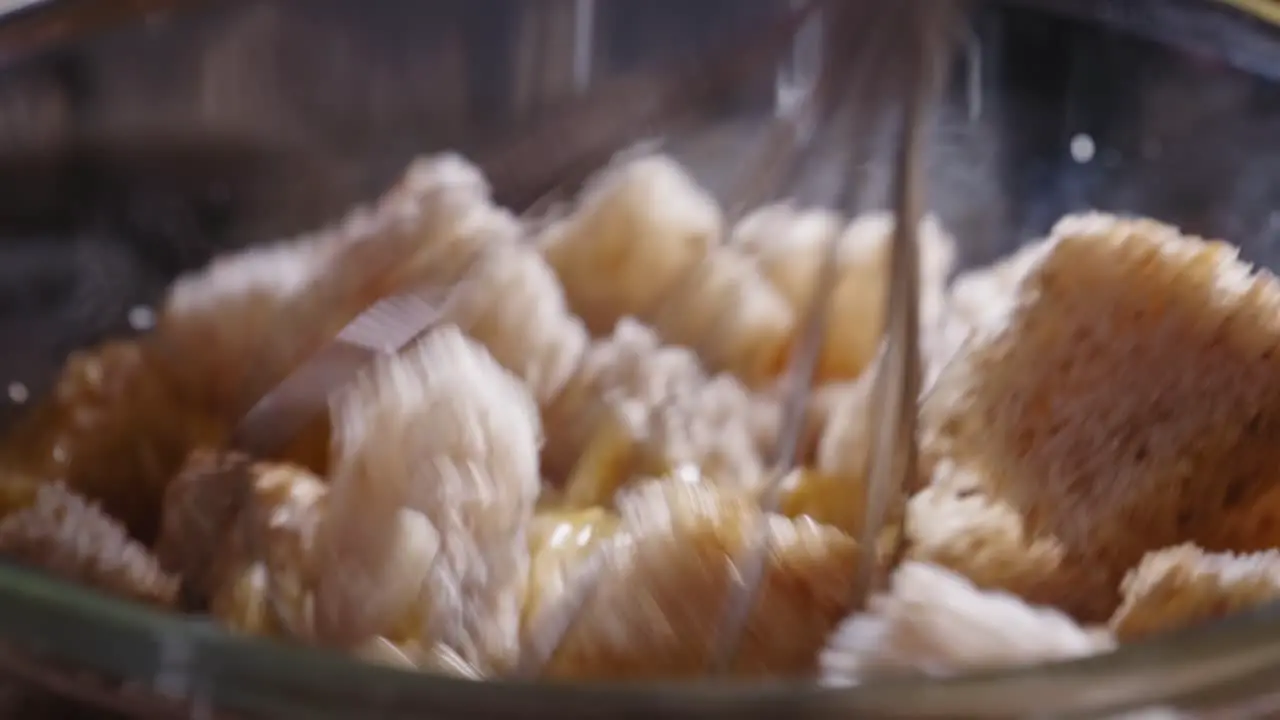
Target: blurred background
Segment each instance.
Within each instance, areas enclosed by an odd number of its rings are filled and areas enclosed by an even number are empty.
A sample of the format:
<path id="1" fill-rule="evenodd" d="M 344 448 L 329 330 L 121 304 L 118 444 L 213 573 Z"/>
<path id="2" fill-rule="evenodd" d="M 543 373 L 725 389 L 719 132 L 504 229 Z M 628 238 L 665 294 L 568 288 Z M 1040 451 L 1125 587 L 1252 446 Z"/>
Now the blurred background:
<path id="1" fill-rule="evenodd" d="M 0 48 L 0 178 L 0 338 L 11 351 L 0 359 L 0 385 L 9 384 L 10 407 L 39 392 L 68 349 L 147 325 L 151 308 L 175 274 L 201 266 L 215 253 L 277 238 L 327 222 L 387 187 L 412 156 L 446 147 L 483 148 L 488 137 L 537 116 L 595 83 L 668 57 L 691 56 L 721 37 L 767 15 L 785 0 L 463 0 L 424 3 L 314 0 L 307 2 L 200 2 L 31 57 L 14 58 Z M 931 203 L 962 245 L 965 264 L 982 263 L 1041 233 L 1066 211 L 1090 207 L 1140 212 L 1239 243 L 1251 259 L 1277 264 L 1280 233 L 1280 44 L 1275 29 L 1213 0 L 1021 0 L 975 3 L 934 137 Z M 766 76 L 725 96 L 720 121 L 688 129 L 666 140 L 706 184 L 721 192 L 775 108 L 775 79 Z M 803 198 L 820 199 L 825 176 L 818 167 L 795 190 Z M 874 151 L 862 177 L 874 189 L 888 154 Z"/>

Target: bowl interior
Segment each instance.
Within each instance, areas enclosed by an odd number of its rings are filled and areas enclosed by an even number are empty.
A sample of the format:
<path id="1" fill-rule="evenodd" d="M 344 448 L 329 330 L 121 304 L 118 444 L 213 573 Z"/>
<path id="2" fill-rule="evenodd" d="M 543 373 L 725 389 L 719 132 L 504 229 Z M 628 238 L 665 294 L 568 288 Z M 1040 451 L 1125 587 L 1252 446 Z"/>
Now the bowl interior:
<path id="1" fill-rule="evenodd" d="M 42 393 L 68 352 L 106 337 L 145 330 L 138 308 L 154 307 L 173 278 L 226 251 L 287 236 L 331 220 L 386 188 L 412 156 L 447 148 L 476 148 L 543 115 L 585 86 L 697 48 L 776 9 L 773 0 L 611 0 L 595 3 L 486 0 L 410 3 L 315 0 L 303 5 L 281 1 L 221 3 L 105 34 L 32 59 L 0 73 L 0 381 L 0 425 Z M 935 126 L 930 159 L 930 205 L 960 243 L 960 266 L 983 264 L 1044 233 L 1063 213 L 1088 208 L 1145 214 L 1239 244 L 1248 259 L 1274 268 L 1280 260 L 1280 79 L 1257 71 L 1231 47 L 1233 35 L 1187 42 L 1168 15 L 1152 15 L 1141 38 L 1119 23 L 1062 14 L 1025 2 L 977 3 Z M 982 717 L 1059 702 L 1064 710 L 1149 699 L 1210 683 L 1257 683 L 1280 672 L 1279 624 L 1267 613 L 1068 666 L 928 684 L 907 683 L 846 694 L 803 689 L 686 688 L 667 691 L 500 686 L 500 691 L 408 676 L 224 634 L 199 622 L 156 617 L 8 568 L 0 568 L 0 634 L 29 649 L 162 686 L 162 678 L 245 710 L 281 717 L 346 717 L 376 708 L 387 717 L 518 713 L 533 707 L 575 717 L 662 713 L 668 716 L 822 714 L 855 708 L 881 713 L 908 706 L 924 717 L 963 707 Z M 659 137 L 711 190 L 724 195 L 772 116 L 776 81 L 770 75 L 724 96 L 716 120 L 683 126 Z M 835 138 L 790 190 L 799 199 L 823 203 L 841 178 L 856 178 L 861 208 L 883 204 L 889 145 L 870 138 L 870 161 L 851 175 L 838 161 L 849 138 Z M 1254 53 L 1280 52 L 1280 33 L 1236 17 Z M 1195 676 L 1203 680 L 1176 687 L 1167 678 Z M 591 6 L 590 22 L 568 11 Z"/>

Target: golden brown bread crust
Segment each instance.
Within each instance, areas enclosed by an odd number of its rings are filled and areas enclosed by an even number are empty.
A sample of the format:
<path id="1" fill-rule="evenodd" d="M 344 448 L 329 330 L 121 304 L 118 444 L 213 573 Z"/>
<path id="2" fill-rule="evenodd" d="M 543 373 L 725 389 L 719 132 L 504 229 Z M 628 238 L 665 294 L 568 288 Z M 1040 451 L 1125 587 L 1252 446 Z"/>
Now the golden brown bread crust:
<path id="1" fill-rule="evenodd" d="M 165 486 L 194 445 L 218 443 L 224 431 L 207 413 L 185 406 L 158 372 L 156 363 L 144 344 L 124 340 L 75 354 L 68 360 L 54 389 L 0 442 L 0 459 L 14 471 L 40 481 L 61 477 L 72 490 L 102 504 L 103 511 L 124 522 L 134 536 L 147 543 L 154 539 Z"/>
<path id="2" fill-rule="evenodd" d="M 171 609 L 177 596 L 178 579 L 164 571 L 146 548 L 132 539 L 123 526 L 92 503 L 77 495 L 61 483 L 49 483 L 40 487 L 32 505 L 0 520 L 0 554 L 73 582 L 97 589 L 126 599 Z"/>
<path id="3" fill-rule="evenodd" d="M 527 389 L 479 344 L 451 325 L 435 330 L 395 357 L 383 358 L 335 403 L 337 437 L 330 504 L 318 538 L 317 562 L 321 569 L 316 615 L 321 631 L 351 642 L 385 627 L 386 619 L 366 617 L 368 609 L 401 605 L 397 598 L 384 599 L 383 592 L 400 589 L 403 578 L 397 520 L 405 510 L 420 515 L 440 547 L 418 587 L 418 616 L 422 647 L 444 643 L 481 671 L 494 671 L 513 664 L 519 645 L 519 620 L 529 563 L 526 535 L 540 488 L 537 453 L 542 434 L 535 403 Z M 359 619 L 355 630 L 346 627 L 349 618 Z"/>
<path id="4" fill-rule="evenodd" d="M 1186 236 L 1156 222 L 1093 214 L 1063 219 L 1055 229 L 1048 252 L 1025 279 L 1008 322 L 973 345 L 947 367 L 924 408 L 925 442 L 932 457 L 946 457 L 978 478 L 986 492 L 1024 517 L 1028 536 L 1053 538 L 1071 558 L 1092 570 L 1062 603 L 1091 620 L 1103 620 L 1118 601 L 1119 578 L 1148 551 L 1189 540 L 1220 548 L 1228 517 L 1259 512 L 1253 503 L 1274 487 L 1280 452 L 1280 284 L 1268 273 L 1253 274 L 1229 246 Z M 1257 523 L 1254 537 L 1236 537 L 1238 551 L 1280 545 L 1280 525 Z"/>
<path id="5" fill-rule="evenodd" d="M 784 369 L 797 326 L 797 317 L 780 293 L 767 281 L 753 262 L 731 246 L 715 246 L 682 277 L 653 311 L 644 316 L 666 343 L 694 348 L 708 369 L 732 373 L 753 389 L 767 388 L 777 381 Z"/>
<path id="6" fill-rule="evenodd" d="M 250 500 L 255 478 L 263 472 L 264 466 L 255 464 L 248 456 L 239 453 L 198 450 L 191 454 L 186 463 L 166 489 L 156 550 L 157 557 L 164 568 L 182 578 L 184 601 L 192 610 L 205 608 L 215 588 L 214 570 L 216 561 L 242 512 Z"/>
<path id="7" fill-rule="evenodd" d="M 752 498 L 674 479 L 635 487 L 621 504 L 623 536 L 614 541 L 597 588 L 549 664 L 547 674 L 551 678 L 584 680 L 692 678 L 704 674 L 736 572 L 733 565 L 763 519 Z M 733 670 L 736 676 L 805 676 L 812 671 L 825 638 L 847 612 L 852 600 L 852 576 L 857 564 L 856 542 L 841 532 L 805 518 L 794 520 L 773 515 L 767 519 L 772 548 L 756 608 L 751 612 Z"/>
<path id="8" fill-rule="evenodd" d="M 907 509 L 908 558 L 933 564 L 958 572 L 984 590 L 1005 590 L 1038 604 L 1055 605 L 1079 579 L 1073 576 L 1077 569 L 1067 563 L 1062 546 L 1051 539 L 1030 537 L 1026 532 L 1023 520 L 1012 507 L 980 492 L 935 485 L 910 498 Z"/>
<path id="9" fill-rule="evenodd" d="M 1233 613 L 1248 610 L 1280 599 L 1280 551 L 1274 550 L 1249 554 L 1209 553 L 1189 543 L 1146 554 L 1139 565 L 1125 576 L 1121 589 L 1124 600 L 1110 620 L 1110 627 L 1121 641 L 1131 641 L 1224 617 Z"/>

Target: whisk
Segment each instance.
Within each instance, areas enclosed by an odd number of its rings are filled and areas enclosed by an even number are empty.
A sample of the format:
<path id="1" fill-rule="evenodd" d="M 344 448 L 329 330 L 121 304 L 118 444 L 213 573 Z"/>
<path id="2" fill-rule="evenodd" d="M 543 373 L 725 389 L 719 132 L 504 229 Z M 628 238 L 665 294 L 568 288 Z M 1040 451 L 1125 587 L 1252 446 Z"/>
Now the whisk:
<path id="1" fill-rule="evenodd" d="M 824 30 L 821 70 L 799 101 L 774 121 L 743 183 L 728 198 L 731 216 L 781 192 L 823 140 L 874 137 L 888 122 L 895 122 L 900 137 L 891 196 L 896 221 L 892 240 L 889 295 L 884 326 L 884 346 L 873 388 L 871 413 L 879 420 L 870 463 L 870 484 L 855 596 L 862 599 L 879 581 L 881 531 L 890 519 L 889 506 L 915 474 L 915 404 L 921 384 L 918 305 L 920 263 L 916 236 L 923 209 L 924 142 L 931 101 L 937 88 L 952 12 L 949 0 L 813 0 L 795 7 L 767 31 L 725 52 L 703 72 L 683 77 L 669 71 L 622 80 L 573 106 L 558 120 L 585 125 L 591 132 L 562 134 L 569 137 L 588 136 L 549 162 L 562 182 L 597 162 L 603 149 L 670 124 L 718 88 L 775 59 L 805 21 L 820 22 Z M 376 304 L 250 412 L 236 436 L 263 452 L 262 437 L 277 443 L 322 408 L 324 395 L 380 353 L 398 351 L 429 330 L 434 320 L 432 289 L 389 299 Z M 765 517 L 779 509 L 783 478 L 796 463 L 802 427 L 836 281 L 839 234 L 833 232 L 787 375 L 782 428 L 761 503 Z M 732 663 L 770 551 L 762 522 L 743 556 L 736 559 L 737 577 L 709 658 L 712 672 L 725 672 Z M 514 674 L 536 678 L 590 596 L 604 559 L 598 553 L 557 602 L 535 619 L 529 647 Z M 526 137 L 484 162 L 500 191 L 505 180 L 526 203 L 539 197 L 552 184 L 549 177 L 516 179 L 503 175 L 527 166 L 532 153 L 546 151 Z M 849 175 L 829 200 L 838 207 L 851 208 L 859 199 L 860 183 Z M 846 171 L 861 167 L 869 151 L 865 141 L 847 142 Z M 642 87 L 651 95 L 636 105 L 617 106 L 618 99 L 633 94 Z"/>
<path id="2" fill-rule="evenodd" d="M 840 86 L 838 72 L 847 68 L 853 91 L 845 96 L 853 103 L 869 101 L 873 113 L 883 100 L 892 100 L 892 89 L 876 86 L 899 79 L 882 70 L 882 64 L 901 62 L 900 146 L 896 160 L 892 199 L 895 222 L 891 248 L 889 296 L 886 306 L 884 360 L 878 365 L 870 409 L 879 420 L 871 459 L 867 512 L 860 541 L 860 559 L 854 594 L 859 607 L 877 579 L 876 547 L 890 498 L 898 496 L 916 474 L 916 399 L 920 393 L 921 365 L 919 346 L 919 248 L 916 236 L 923 212 L 923 135 L 937 78 L 949 6 L 945 2 L 923 0 L 916 2 L 887 3 L 864 9 L 854 4 L 838 4 L 828 10 L 849 15 L 870 11 L 870 17 L 833 17 L 832 28 L 851 28 L 862 19 L 862 32 L 870 32 L 873 45 L 863 50 L 834 48 L 817 91 Z M 838 235 L 833 235 L 827 243 L 826 255 L 789 375 L 790 393 L 786 406 L 780 442 L 762 505 L 766 514 L 776 511 L 781 500 L 782 480 L 795 464 L 804 415 L 836 279 Z M 757 594 L 768 550 L 767 536 L 762 526 L 741 571 L 740 586 L 731 598 L 712 658 L 716 671 L 726 672 L 736 652 L 746 619 Z M 864 114 L 854 110 L 851 117 L 855 137 Z M 833 99 L 818 97 L 819 106 L 829 106 Z M 901 56 L 895 57 L 893 43 L 901 43 Z M 895 562 L 901 544 L 897 539 L 893 553 Z"/>
<path id="3" fill-rule="evenodd" d="M 915 403 L 920 391 L 918 229 L 923 211 L 924 135 L 943 57 L 951 6 L 943 0 L 904 0 L 896 3 L 830 2 L 816 4 L 827 31 L 821 74 L 806 97 L 772 127 L 751 174 L 729 199 L 733 215 L 769 196 L 807 160 L 816 140 L 805 132 L 807 124 L 844 128 L 850 137 L 866 136 L 895 111 L 900 133 L 892 198 L 896 221 L 892 241 L 884 352 L 874 384 L 870 412 L 879 419 L 871 459 L 867 512 L 862 534 L 855 597 L 859 607 L 879 581 L 877 549 L 890 502 L 915 475 L 916 448 Z M 839 234 L 834 232 L 827 242 L 825 256 L 786 379 L 787 392 L 780 435 L 761 502 L 764 517 L 779 510 L 783 480 L 796 463 L 805 414 L 835 284 Z M 758 523 L 746 554 L 735 562 L 737 577 L 710 655 L 712 672 L 726 673 L 736 654 L 749 613 L 757 596 L 769 550 L 765 522 Z M 572 589 L 535 624 L 535 634 L 516 674 L 536 678 L 589 599 L 606 550 L 591 558 Z M 848 208 L 857 200 L 858 182 L 848 182 L 831 201 Z M 859 167 L 867 147 L 854 141 L 845 165 L 849 169 Z M 901 549 L 895 544 L 889 559 L 894 563 Z"/>

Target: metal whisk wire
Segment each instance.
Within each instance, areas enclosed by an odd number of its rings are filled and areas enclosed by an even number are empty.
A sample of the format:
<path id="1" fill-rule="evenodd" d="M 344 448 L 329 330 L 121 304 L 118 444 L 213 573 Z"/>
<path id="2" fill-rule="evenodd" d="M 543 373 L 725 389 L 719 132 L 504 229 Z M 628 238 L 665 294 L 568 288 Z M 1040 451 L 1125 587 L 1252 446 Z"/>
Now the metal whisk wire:
<path id="1" fill-rule="evenodd" d="M 843 130 L 847 137 L 869 137 L 886 111 L 900 108 L 901 138 L 893 196 L 897 220 L 892 241 L 890 290 L 885 321 L 886 353 L 879 366 L 871 412 L 885 420 L 873 448 L 871 486 L 856 588 L 861 599 L 877 565 L 876 542 L 889 498 L 899 493 L 914 468 L 915 446 L 914 408 L 919 389 L 918 306 L 919 264 L 916 231 L 922 211 L 923 130 L 940 60 L 949 0 L 861 0 L 819 0 L 820 14 L 827 29 L 821 74 L 807 96 L 769 130 L 757 163 L 765 165 L 731 195 L 731 218 L 778 190 L 810 157 L 816 142 L 802 131 L 804 122 L 830 127 L 841 110 L 847 112 L 852 127 Z M 837 278 L 840 233 L 833 233 L 827 243 L 817 282 L 785 380 L 787 391 L 779 440 L 761 505 L 765 517 L 779 509 L 783 479 L 795 465 L 807 406 Z M 770 550 L 765 522 L 755 528 L 745 554 L 737 564 L 738 576 L 709 656 L 711 671 L 727 672 L 736 656 L 750 611 L 756 600 Z M 538 630 L 515 672 L 517 677 L 536 678 L 593 594 L 609 550 L 606 546 L 594 553 L 560 601 L 534 623 Z M 858 183 L 847 180 L 834 201 L 843 208 L 853 208 Z M 858 167 L 867 150 L 863 142 L 849 144 L 848 170 Z"/>
<path id="2" fill-rule="evenodd" d="M 771 124 L 758 154 L 749 163 L 753 171 L 745 174 L 745 181 L 729 192 L 729 218 L 736 221 L 752 206 L 776 192 L 793 172 L 812 145 L 812 138 L 803 132 L 804 123 L 812 121 L 820 111 L 816 88 L 811 87 L 804 97 Z M 581 611 L 591 599 L 612 548 L 611 543 L 603 543 L 588 559 L 556 603 L 533 619 L 534 631 L 528 639 L 523 653 L 513 673 L 516 678 L 531 679 L 537 677 L 571 629 Z M 794 36 L 802 29 L 804 22 L 819 14 L 833 0 L 806 0 L 789 14 L 789 26 Z M 802 405 L 798 411 L 802 420 L 804 410 Z"/>
<path id="3" fill-rule="evenodd" d="M 896 564 L 901 555 L 904 516 L 900 512 L 885 564 L 877 556 L 890 504 L 909 490 L 917 475 L 917 409 L 922 373 L 919 340 L 920 266 L 918 232 L 925 204 L 924 176 L 926 128 L 944 60 L 950 7 L 938 0 L 923 0 L 921 11 L 914 16 L 911 37 L 917 46 L 907 55 L 912 77 L 903 111 L 892 198 L 895 221 L 891 250 L 889 295 L 884 328 L 885 337 L 884 354 L 872 390 L 871 411 L 876 419 L 869 471 L 866 513 L 860 540 L 860 560 L 855 582 L 855 599 L 859 608 L 865 603 L 867 593 L 876 588 L 880 569 Z"/>
<path id="4" fill-rule="evenodd" d="M 892 3 L 843 3 L 832 7 L 831 25 L 836 31 L 855 30 L 846 39 L 868 37 L 867 46 L 850 50 L 837 46 L 827 53 L 817 101 L 829 114 L 834 110 L 833 91 L 845 87 L 843 98 L 851 106 L 852 138 L 866 137 L 865 122 L 894 101 L 895 88 L 906 95 L 901 114 L 901 143 L 895 166 L 894 208 L 896 219 L 891 252 L 890 287 L 885 324 L 886 354 L 876 377 L 871 412 L 881 420 L 874 450 L 855 595 L 860 604 L 877 564 L 876 544 L 889 498 L 899 494 L 904 483 L 915 471 L 915 404 L 920 382 L 918 331 L 919 264 L 917 234 L 922 208 L 923 126 L 927 119 L 926 107 L 934 90 L 938 48 L 945 3 L 941 0 L 902 0 Z M 837 278 L 840 233 L 829 238 L 799 344 L 788 373 L 788 392 L 778 450 L 761 503 L 764 517 L 777 511 L 781 503 L 783 480 L 794 466 L 818 356 L 821 350 Z M 758 523 L 746 556 L 738 568 L 739 582 L 730 598 L 710 656 L 713 672 L 728 673 L 737 653 L 750 612 L 757 599 L 769 553 L 766 519 Z M 884 64 L 894 62 L 898 42 L 906 46 L 906 78 L 897 88 Z M 849 208 L 855 199 L 856 183 L 847 183 L 840 203 Z M 852 166 L 863 149 L 856 139 L 850 147 Z M 871 113 L 860 112 L 859 103 L 869 103 Z"/>

